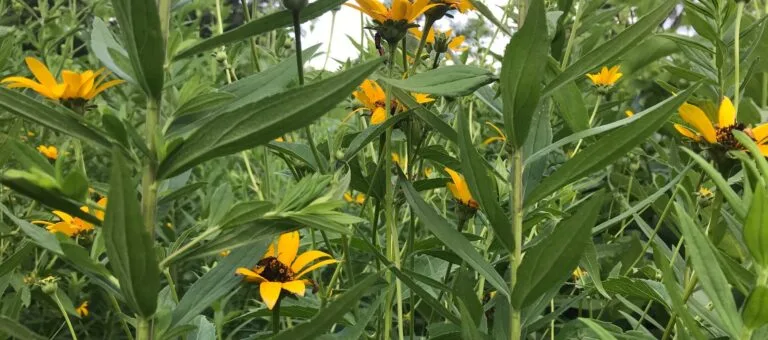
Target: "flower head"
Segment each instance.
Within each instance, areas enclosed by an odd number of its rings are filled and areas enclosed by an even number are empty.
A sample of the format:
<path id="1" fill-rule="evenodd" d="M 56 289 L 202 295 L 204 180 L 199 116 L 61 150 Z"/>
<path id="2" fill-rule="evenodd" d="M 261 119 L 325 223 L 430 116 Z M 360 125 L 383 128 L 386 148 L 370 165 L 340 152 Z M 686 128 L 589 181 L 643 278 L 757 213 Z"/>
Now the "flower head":
<path id="1" fill-rule="evenodd" d="M 26 57 L 25 62 L 36 80 L 31 79 L 19 76 L 13 76 L 2 79 L 0 83 L 8 83 L 8 88 L 29 88 L 41 95 L 50 99 L 60 101 L 69 106 L 76 105 L 82 105 L 89 101 L 102 92 L 112 87 L 123 83 L 125 81 L 117 79 L 104 82 L 109 75 L 103 68 L 97 71 L 89 70 L 80 73 L 69 70 L 63 70 L 61 74 L 62 81 L 60 84 L 47 67 L 37 59 L 32 57 Z"/>
<path id="2" fill-rule="evenodd" d="M 572 272 L 572 276 L 575 282 L 583 278 L 588 274 L 586 270 L 584 270 L 580 267 L 578 267 Z"/>
<path id="3" fill-rule="evenodd" d="M 475 201 L 470 192 L 466 181 L 462 175 L 451 169 L 446 167 L 444 170 L 449 173 L 453 181 L 446 184 L 446 185 L 451 192 L 455 199 L 460 203 L 465 206 L 473 209 L 477 209 L 479 204 Z"/>
<path id="4" fill-rule="evenodd" d="M 412 27 L 417 27 L 418 25 L 414 23 L 417 18 L 431 8 L 437 6 L 437 4 L 431 4 L 429 0 L 417 0 L 414 2 L 407 0 L 392 0 L 390 8 L 377 0 L 354 0 L 358 4 L 345 3 L 345 5 L 356 9 L 369 16 L 374 21 L 375 26 L 368 28 L 376 31 L 378 35 L 392 45 L 403 39 L 408 29 Z"/>
<path id="5" fill-rule="evenodd" d="M 339 262 L 325 252 L 314 250 L 307 251 L 297 256 L 300 236 L 298 231 L 281 234 L 276 244 L 272 243 L 260 261 L 252 268 L 239 267 L 235 273 L 242 276 L 245 281 L 259 284 L 261 298 L 271 311 L 277 303 L 283 290 L 295 295 L 304 296 L 306 283 L 313 284 L 311 280 L 301 278 L 312 271 L 321 267 Z"/>
<path id="6" fill-rule="evenodd" d="M 603 66 L 599 73 L 591 74 L 587 74 L 587 76 L 592 82 L 596 86 L 602 89 L 607 89 L 613 87 L 618 80 L 624 75 L 619 72 L 620 65 L 616 65 L 609 69 L 605 66 Z"/>
<path id="7" fill-rule="evenodd" d="M 33 221 L 33 223 L 46 225 L 47 230 L 52 233 L 62 233 L 69 237 L 74 237 L 90 231 L 94 229 L 94 225 L 77 217 L 74 217 L 62 211 L 55 210 L 51 212 L 60 219 L 56 223 L 45 221 Z M 103 209 L 94 211 L 93 215 L 100 220 L 104 220 L 104 213 L 103 208 L 105 208 L 107 203 L 107 197 L 100 199 L 96 204 Z M 83 206 L 79 209 L 84 212 L 89 213 L 89 206 Z"/>
<path id="8" fill-rule="evenodd" d="M 76 309 L 76 311 L 80 317 L 87 317 L 89 314 L 88 305 L 89 307 L 89 303 L 86 299 L 86 301 L 83 301 Z"/>
<path id="9" fill-rule="evenodd" d="M 383 123 L 388 117 L 386 110 L 386 93 L 377 82 L 367 79 L 360 85 L 360 90 L 353 92 L 353 96 L 363 105 L 363 108 L 371 112 L 371 124 L 376 125 Z M 428 94 L 418 93 L 412 93 L 416 102 L 420 104 L 424 104 L 435 101 Z M 392 99 L 390 109 L 392 113 L 401 112 L 406 108 L 396 100 Z"/>
<path id="10" fill-rule="evenodd" d="M 345 192 L 343 196 L 345 201 L 349 203 L 354 203 L 362 205 L 365 201 L 366 198 L 364 193 L 358 193 L 357 194 L 353 196 L 354 195 L 350 192 Z"/>
<path id="11" fill-rule="evenodd" d="M 47 158 L 51 160 L 56 160 L 58 157 L 58 151 L 56 147 L 52 145 L 48 146 L 44 145 L 39 145 L 36 149 L 44 156 Z"/>
<path id="12" fill-rule="evenodd" d="M 626 110 L 625 113 L 626 117 L 629 117 L 627 118 L 634 116 L 635 113 L 631 110 Z"/>
<path id="13" fill-rule="evenodd" d="M 494 124 L 490 122 L 486 122 L 487 126 L 488 125 L 497 132 L 497 136 L 493 136 L 486 139 L 483 143 L 484 145 L 488 145 L 494 142 L 506 142 L 506 136 L 502 130 Z"/>
<path id="14" fill-rule="evenodd" d="M 718 123 L 714 125 L 705 112 L 700 108 L 691 104 L 685 103 L 680 107 L 678 111 L 681 117 L 691 128 L 678 124 L 674 125 L 675 129 L 682 135 L 696 142 L 704 142 L 722 147 L 728 150 L 742 150 L 743 148 L 731 133 L 735 130 L 742 131 L 754 139 L 760 150 L 763 155 L 768 156 L 768 123 L 752 128 L 748 128 L 745 124 L 741 123 L 736 120 L 737 113 L 733 104 L 728 97 L 723 97 L 718 110 Z"/>

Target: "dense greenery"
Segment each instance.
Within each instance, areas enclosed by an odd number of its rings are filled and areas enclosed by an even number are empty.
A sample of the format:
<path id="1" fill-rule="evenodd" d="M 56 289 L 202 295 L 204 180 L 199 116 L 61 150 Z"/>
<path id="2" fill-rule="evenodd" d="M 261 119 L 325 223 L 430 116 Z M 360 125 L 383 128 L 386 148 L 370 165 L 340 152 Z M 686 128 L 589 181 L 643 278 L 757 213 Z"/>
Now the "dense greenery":
<path id="1" fill-rule="evenodd" d="M 0 0 L 0 339 L 460 339 L 657 339 L 768 339 L 768 57 L 768 0 L 510 0 L 498 8 L 481 0 L 334 0 L 263 2 L 203 0 Z M 303 25 L 331 15 L 338 30 L 351 20 L 365 22 L 362 31 L 346 33 L 360 54 L 332 71 L 307 66 L 312 58 L 329 60 L 334 44 L 302 45 L 308 34 L 326 34 Z M 457 14 L 471 18 L 466 26 L 456 24 Z M 492 48 L 509 41 L 501 55 Z"/>

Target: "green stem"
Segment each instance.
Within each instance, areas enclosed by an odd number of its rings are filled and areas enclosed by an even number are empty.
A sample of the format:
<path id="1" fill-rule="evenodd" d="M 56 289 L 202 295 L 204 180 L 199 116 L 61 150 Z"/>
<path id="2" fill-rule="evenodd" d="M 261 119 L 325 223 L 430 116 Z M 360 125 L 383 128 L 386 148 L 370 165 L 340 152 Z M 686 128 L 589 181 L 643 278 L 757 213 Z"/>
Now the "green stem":
<path id="1" fill-rule="evenodd" d="M 53 296 L 60 311 L 65 320 L 66 323 L 73 340 L 77 340 L 77 336 L 72 325 L 71 321 L 58 296 L 58 292 L 55 292 L 51 295 Z"/>
<path id="2" fill-rule="evenodd" d="M 421 54 L 425 46 L 429 30 L 431 30 L 435 20 L 432 20 L 427 17 L 424 25 L 424 29 L 422 32 L 422 36 L 419 43 L 418 47 L 414 56 L 415 60 L 412 70 L 415 73 L 422 60 Z"/>
<path id="3" fill-rule="evenodd" d="M 405 39 L 402 39 L 402 58 L 403 72 L 404 74 L 408 74 L 408 66 L 407 55 L 408 57 L 407 48 L 407 39 L 403 38 Z"/>
<path id="4" fill-rule="evenodd" d="M 433 63 L 432 68 L 432 69 L 436 69 L 439 65 L 440 59 L 440 53 L 438 53 L 436 52 Z"/>
<path id="5" fill-rule="evenodd" d="M 514 250 L 510 254 L 511 269 L 510 272 L 510 292 L 513 292 L 517 279 L 517 272 L 522 260 L 522 244 L 523 196 L 523 148 L 515 147 L 512 153 L 511 160 L 512 175 L 509 181 L 510 185 L 510 206 L 512 218 L 511 222 L 513 227 L 513 232 L 515 244 Z M 511 328 L 510 339 L 515 340 L 521 339 L 521 311 L 510 304 Z"/>
<path id="6" fill-rule="evenodd" d="M 151 324 L 150 320 L 142 317 L 138 317 L 137 320 L 136 340 L 148 340 L 152 339 L 152 333 Z"/>
<path id="7" fill-rule="evenodd" d="M 299 78 L 299 85 L 304 86 L 304 75 L 303 62 L 301 38 L 300 15 L 300 11 L 292 11 L 293 24 L 296 55 L 298 76 Z M 325 171 L 319 152 L 315 143 L 309 126 L 305 126 L 304 130 L 308 140 L 309 145 L 320 172 L 324 172 Z"/>
<path id="8" fill-rule="evenodd" d="M 215 0 L 215 4 L 217 23 L 217 30 L 219 34 L 223 34 L 224 29 L 223 28 L 223 24 L 221 7 L 221 0 Z M 227 83 L 232 83 L 232 78 L 230 72 L 230 68 L 228 63 L 227 58 L 224 58 L 225 73 L 226 75 Z M 225 51 L 225 47 L 221 47 L 221 51 Z"/>
<path id="9" fill-rule="evenodd" d="M 581 4 L 578 0 L 577 2 L 572 5 L 579 6 L 575 15 L 574 22 L 572 26 L 571 30 L 564 55 L 560 67 L 563 71 L 568 64 L 575 40 L 576 35 L 581 19 L 583 12 Z"/>
<path id="10" fill-rule="evenodd" d="M 249 38 L 250 47 L 253 59 L 253 66 L 256 72 L 261 72 L 259 61 L 257 45 L 255 37 Z M 244 14 L 246 22 L 251 22 L 252 16 L 247 4 L 247 1 L 240 1 Z"/>
<path id="11" fill-rule="evenodd" d="M 277 302 L 272 310 L 272 333 L 275 334 L 279 333 L 280 329 L 280 301 L 279 297 Z"/>
<path id="12" fill-rule="evenodd" d="M 683 296 L 683 304 L 685 304 L 692 294 L 696 285 L 698 282 L 698 277 L 695 272 L 691 276 L 690 281 L 686 284 Z M 677 317 L 677 313 L 673 312 L 665 328 L 663 335 L 661 339 L 664 340 L 668 339 L 671 334 L 671 331 L 676 321 Z"/>
<path id="13" fill-rule="evenodd" d="M 737 2 L 737 10 L 735 22 L 734 49 L 734 61 L 735 65 L 734 76 L 734 106 L 738 115 L 738 111 L 740 102 L 740 41 L 741 23 L 745 6 L 745 2 L 741 2 Z"/>
<path id="14" fill-rule="evenodd" d="M 334 10 L 332 10 L 332 15 L 330 31 L 328 42 L 328 46 L 327 48 L 326 55 L 321 72 L 325 72 L 330 57 L 332 41 L 333 41 L 333 37 L 335 29 L 336 15 L 338 11 Z"/>
<path id="15" fill-rule="evenodd" d="M 148 140 L 150 155 L 145 157 L 142 181 L 142 209 L 144 221 L 144 227 L 149 234 L 154 240 L 154 229 L 156 220 L 157 196 L 157 163 L 156 159 L 157 155 L 157 137 L 159 117 L 159 107 L 160 99 L 149 98 L 146 115 L 146 133 Z"/>
<path id="16" fill-rule="evenodd" d="M 602 96 L 598 93 L 596 102 L 592 113 L 591 114 L 588 124 L 589 128 L 591 128 L 597 113 L 598 112 L 601 101 Z M 571 157 L 575 156 L 578 152 L 583 142 L 583 139 L 580 139 L 578 142 L 576 147 L 571 155 Z"/>

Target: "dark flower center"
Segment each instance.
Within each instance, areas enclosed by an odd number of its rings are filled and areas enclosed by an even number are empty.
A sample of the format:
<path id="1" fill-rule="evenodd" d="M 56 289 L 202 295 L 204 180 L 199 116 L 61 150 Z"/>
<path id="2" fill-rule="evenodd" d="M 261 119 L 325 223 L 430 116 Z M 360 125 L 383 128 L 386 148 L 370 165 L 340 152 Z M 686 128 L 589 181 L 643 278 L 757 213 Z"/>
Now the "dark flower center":
<path id="1" fill-rule="evenodd" d="M 281 262 L 275 257 L 267 257 L 260 260 L 257 265 L 257 269 L 263 269 L 260 274 L 262 277 L 271 282 L 288 282 L 294 280 L 295 273 L 286 265 Z"/>
<path id="2" fill-rule="evenodd" d="M 716 130 L 716 138 L 718 143 L 725 147 L 729 149 L 738 150 L 745 149 L 736 139 L 733 135 L 733 130 L 740 131 L 746 131 L 746 125 L 742 123 L 736 123 L 736 124 L 724 127 L 718 127 Z"/>

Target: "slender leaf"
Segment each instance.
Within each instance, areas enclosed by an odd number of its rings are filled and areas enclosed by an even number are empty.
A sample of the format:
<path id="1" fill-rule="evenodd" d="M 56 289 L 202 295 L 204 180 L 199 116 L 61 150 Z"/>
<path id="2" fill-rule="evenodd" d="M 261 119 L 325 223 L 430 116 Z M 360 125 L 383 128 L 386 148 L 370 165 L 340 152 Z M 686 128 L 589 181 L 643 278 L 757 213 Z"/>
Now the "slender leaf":
<path id="1" fill-rule="evenodd" d="M 346 151 L 345 150 L 343 160 L 348 161 L 357 156 L 358 151 L 370 143 L 382 134 L 389 128 L 411 115 L 412 112 L 408 111 L 403 113 L 399 113 L 388 119 L 383 123 L 378 125 L 371 125 L 355 137 L 350 143 Z"/>
<path id="2" fill-rule="evenodd" d="M 742 200 L 719 171 L 712 166 L 709 162 L 696 153 L 684 147 L 681 149 L 686 153 L 699 165 L 715 184 L 720 192 L 739 218 L 742 219 L 746 218 L 747 214 L 747 209 L 744 205 Z"/>
<path id="3" fill-rule="evenodd" d="M 129 58 L 135 80 L 147 95 L 156 99 L 160 98 L 164 83 L 165 45 L 161 32 L 158 10 L 155 0 L 112 0 L 114 12 L 121 29 L 123 44 Z"/>
<path id="4" fill-rule="evenodd" d="M 764 182 L 758 182 L 752 200 L 744 225 L 743 236 L 744 242 L 757 264 L 764 268 L 768 268 L 768 227 L 768 197 L 766 190 Z"/>
<path id="5" fill-rule="evenodd" d="M 14 338 L 22 340 L 46 340 L 47 338 L 34 332 L 17 321 L 10 318 L 4 315 L 0 315 L 0 334 L 5 334 Z"/>
<path id="6" fill-rule="evenodd" d="M 599 324 L 595 322 L 590 319 L 584 318 L 579 318 L 578 320 L 585 324 L 597 335 L 599 339 L 604 340 L 616 340 L 618 339 Z"/>
<path id="7" fill-rule="evenodd" d="M 472 93 L 479 88 L 492 82 L 495 80 L 494 75 L 487 70 L 482 68 L 472 66 L 460 65 L 453 65 L 417 74 L 406 79 L 396 79 L 384 78 L 379 80 L 393 86 L 410 92 L 425 93 L 439 96 L 458 97 L 468 95 Z"/>
<path id="8" fill-rule="evenodd" d="M 752 329 L 756 329 L 765 325 L 768 324 L 768 309 L 766 309 L 766 305 L 768 305 L 768 287 L 761 285 L 757 285 L 749 295 L 742 313 L 743 320 L 746 326 Z"/>

